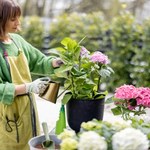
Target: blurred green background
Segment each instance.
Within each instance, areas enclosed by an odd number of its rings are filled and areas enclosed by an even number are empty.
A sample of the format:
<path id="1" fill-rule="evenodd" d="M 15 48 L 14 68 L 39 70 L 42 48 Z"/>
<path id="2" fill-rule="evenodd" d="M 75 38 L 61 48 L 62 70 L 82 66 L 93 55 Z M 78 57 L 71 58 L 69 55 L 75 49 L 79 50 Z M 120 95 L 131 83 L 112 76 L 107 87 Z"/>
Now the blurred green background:
<path id="1" fill-rule="evenodd" d="M 51 49 L 60 46 L 60 41 L 65 37 L 70 37 L 78 41 L 80 41 L 86 35 L 86 39 L 81 43 L 90 51 L 93 52 L 98 50 L 108 55 L 110 61 L 110 65 L 113 69 L 115 73 L 111 77 L 111 78 L 104 83 L 101 88 L 106 89 L 110 92 L 114 92 L 115 88 L 124 84 L 132 84 L 138 86 L 146 86 L 150 87 L 150 61 L 149 57 L 150 49 L 150 21 L 148 4 L 150 4 L 150 0 L 81 0 L 18 0 L 22 8 L 22 15 L 21 20 L 22 30 L 20 33 L 24 38 L 34 46 L 47 55 L 51 55 Z"/>

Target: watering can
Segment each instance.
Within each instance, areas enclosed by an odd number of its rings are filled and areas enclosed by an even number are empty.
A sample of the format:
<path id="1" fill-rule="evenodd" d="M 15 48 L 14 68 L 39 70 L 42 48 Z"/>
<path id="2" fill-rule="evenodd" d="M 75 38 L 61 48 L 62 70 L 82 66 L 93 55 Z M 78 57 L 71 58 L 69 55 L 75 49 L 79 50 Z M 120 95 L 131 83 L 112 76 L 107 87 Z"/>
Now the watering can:
<path id="1" fill-rule="evenodd" d="M 46 88 L 43 93 L 40 93 L 39 95 L 40 97 L 53 103 L 56 103 L 58 98 L 67 90 L 70 86 L 69 86 L 58 95 L 60 86 L 60 83 L 52 81 L 49 81 Z"/>
<path id="2" fill-rule="evenodd" d="M 48 83 L 46 88 L 44 92 L 39 94 L 40 97 L 53 103 L 56 103 L 58 96 L 57 96 L 59 91 L 60 85 L 61 84 L 56 82 L 50 81 L 48 82 L 50 83 Z"/>

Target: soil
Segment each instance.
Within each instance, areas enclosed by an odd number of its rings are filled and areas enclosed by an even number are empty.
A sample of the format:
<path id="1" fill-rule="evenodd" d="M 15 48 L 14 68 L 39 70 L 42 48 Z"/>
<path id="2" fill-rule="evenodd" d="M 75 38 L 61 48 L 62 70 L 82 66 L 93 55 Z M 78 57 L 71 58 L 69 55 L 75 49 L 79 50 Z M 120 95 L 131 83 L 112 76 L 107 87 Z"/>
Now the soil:
<path id="1" fill-rule="evenodd" d="M 37 148 L 40 150 L 47 150 L 47 148 L 43 148 L 42 144 L 39 144 L 34 147 Z M 55 150 L 59 150 L 60 148 L 60 146 L 59 145 L 55 145 Z"/>

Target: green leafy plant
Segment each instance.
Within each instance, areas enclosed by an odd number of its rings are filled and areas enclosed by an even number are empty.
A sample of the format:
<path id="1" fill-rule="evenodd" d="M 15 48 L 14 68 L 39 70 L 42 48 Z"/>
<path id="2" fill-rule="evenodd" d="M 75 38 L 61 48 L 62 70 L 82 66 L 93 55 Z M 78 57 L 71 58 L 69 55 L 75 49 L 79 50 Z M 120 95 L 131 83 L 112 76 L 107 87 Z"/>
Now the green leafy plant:
<path id="1" fill-rule="evenodd" d="M 55 75 L 58 77 L 63 78 L 65 79 L 64 83 L 64 87 L 68 90 L 67 94 L 65 94 L 63 101 L 63 103 L 67 103 L 68 101 L 71 97 L 75 99 L 88 99 L 86 100 L 93 99 L 97 99 L 106 97 L 107 91 L 101 91 L 100 89 L 101 79 L 109 77 L 112 72 L 113 74 L 113 70 L 108 66 L 109 61 L 107 56 L 104 54 L 98 51 L 91 53 L 86 48 L 81 45 L 81 43 L 84 38 L 78 43 L 74 40 L 70 38 L 65 38 L 60 42 L 63 46 L 59 48 L 57 48 L 57 52 L 54 53 L 60 56 L 64 63 L 61 67 L 56 70 L 55 71 Z"/>

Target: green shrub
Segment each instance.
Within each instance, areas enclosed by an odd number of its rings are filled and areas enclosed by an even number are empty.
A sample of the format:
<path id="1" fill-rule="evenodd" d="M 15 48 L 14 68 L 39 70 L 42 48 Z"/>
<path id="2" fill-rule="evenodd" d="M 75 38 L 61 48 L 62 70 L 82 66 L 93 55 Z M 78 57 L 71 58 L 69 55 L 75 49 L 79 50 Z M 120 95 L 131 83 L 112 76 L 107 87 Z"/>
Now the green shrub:
<path id="1" fill-rule="evenodd" d="M 50 47 L 53 48 L 60 46 L 60 41 L 65 37 L 69 37 L 78 41 L 79 41 L 86 36 L 85 40 L 81 43 L 90 51 L 94 51 L 99 50 L 105 53 L 109 56 L 111 62 L 111 66 L 115 72 L 112 76 L 111 79 L 107 80 L 105 89 L 106 87 L 109 92 L 113 92 L 115 88 L 123 84 L 132 84 L 138 86 L 150 86 L 150 67 L 149 69 L 150 63 L 149 55 L 150 53 L 150 20 L 145 20 L 142 24 L 137 23 L 135 17 L 131 14 L 127 12 L 123 12 L 119 15 L 113 18 L 111 22 L 107 22 L 104 16 L 101 12 L 92 12 L 94 13 L 84 14 L 73 13 L 71 14 L 63 14 L 55 19 L 50 25 L 49 33 L 52 38 L 49 44 Z M 39 49 L 42 47 L 43 41 L 44 30 L 43 25 L 39 17 L 33 17 L 29 18 L 22 18 L 22 29 L 21 33 L 23 37 L 33 45 Z"/>
<path id="2" fill-rule="evenodd" d="M 133 75 L 133 74 L 135 63 L 133 59 L 133 57 L 135 57 L 137 51 L 140 51 L 141 48 L 138 46 L 137 42 L 141 39 L 142 27 L 142 26 L 137 23 L 136 22 L 134 16 L 133 16 L 129 13 L 122 13 L 122 14 L 114 18 L 111 23 L 110 28 L 111 33 L 110 37 L 111 41 L 111 49 L 112 50 L 108 51 L 109 58 L 111 58 L 111 63 L 113 70 L 114 68 L 115 73 L 110 80 L 109 83 L 108 88 L 109 86 L 112 90 L 119 86 L 120 86 L 123 84 L 131 84 L 135 85 L 136 83 L 135 79 Z"/>
<path id="3" fill-rule="evenodd" d="M 44 27 L 42 23 L 40 18 L 36 16 L 30 16 L 32 17 L 22 18 L 21 21 L 22 29 L 20 33 L 25 39 L 26 40 L 31 44 L 37 48 L 40 49 L 42 48 L 43 41 L 44 31 Z"/>
<path id="4" fill-rule="evenodd" d="M 82 38 L 86 36 L 86 38 L 83 42 L 83 45 L 86 45 L 87 49 L 91 51 L 94 51 L 99 50 L 100 46 L 100 42 L 97 40 L 102 37 L 102 36 L 106 29 L 107 30 L 108 25 L 105 20 L 104 22 L 104 17 L 102 13 L 98 12 L 94 12 L 90 14 L 82 14 L 74 13 L 67 15 L 69 14 L 64 14 L 55 19 L 56 20 L 52 22 L 50 26 L 50 34 L 53 38 L 50 43 L 50 47 L 55 47 L 59 46 L 61 40 L 65 37 L 69 37 L 75 39 L 76 41 L 80 41 Z"/>
<path id="5" fill-rule="evenodd" d="M 137 87 L 138 86 L 148 86 L 149 88 L 150 84 L 150 58 L 149 60 L 150 52 L 150 19 L 146 20 L 145 20 L 142 25 L 143 25 L 141 37 L 141 41 L 138 42 L 140 42 L 139 44 L 142 48 L 141 50 L 137 50 L 136 53 L 135 57 L 133 59 L 135 63 L 135 66 L 134 66 L 132 74 L 134 79 L 135 79 Z"/>

